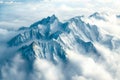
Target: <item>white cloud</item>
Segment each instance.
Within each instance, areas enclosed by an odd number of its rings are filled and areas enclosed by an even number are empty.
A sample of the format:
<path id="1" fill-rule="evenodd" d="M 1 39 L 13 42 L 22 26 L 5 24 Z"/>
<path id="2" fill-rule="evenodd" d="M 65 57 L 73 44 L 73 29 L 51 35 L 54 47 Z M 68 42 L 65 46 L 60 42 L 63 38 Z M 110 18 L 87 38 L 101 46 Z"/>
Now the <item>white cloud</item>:
<path id="1" fill-rule="evenodd" d="M 108 21 L 103 21 L 94 19 L 94 18 L 91 19 L 85 18 L 84 22 L 85 21 L 87 23 L 89 23 L 93 25 L 97 25 L 100 29 L 102 29 L 106 31 L 110 34 L 119 38 L 120 38 L 119 36 L 120 34 L 120 24 L 119 26 L 120 21 L 117 19 L 115 14 L 107 13 L 107 15 L 108 16 L 104 15 L 105 13 L 106 15 L 106 12 L 103 12 L 103 14 L 102 13 L 100 13 L 102 17 L 103 17 Z M 102 32 L 103 32 L 103 31 L 102 30 Z"/>
<path id="2" fill-rule="evenodd" d="M 118 3 L 119 3 L 119 0 L 114 1 L 112 0 L 104 0 L 106 1 L 100 0 L 44 0 L 46 1 L 42 1 L 38 3 L 36 2 L 25 2 L 25 3 L 23 2 L 19 4 L 15 4 L 7 5 L 7 4 L 3 6 L 1 4 L 2 9 L 3 10 L 1 10 L 3 14 L 0 16 L 5 16 L 1 18 L 2 22 L 10 23 L 7 25 L 9 26 L 10 24 L 11 28 L 13 26 L 18 26 L 16 27 L 23 26 L 28 26 L 33 22 L 38 20 L 42 18 L 52 14 L 56 14 L 59 18 L 63 20 L 63 19 L 67 19 L 74 16 L 83 15 L 81 14 L 89 15 L 89 14 L 94 12 L 97 11 L 99 12 L 104 11 L 112 13 L 116 13 L 119 14 L 119 9 L 120 7 Z M 16 23 L 11 21 L 13 21 L 17 19 L 19 21 Z M 8 22 L 7 19 L 8 19 L 10 18 L 10 19 Z M 62 17 L 63 15 L 64 12 L 64 17 Z M 5 27 L 7 24 L 5 25 L 4 23 Z M 2 26 L 1 24 L 0 26 Z M 2 4 L 2 1 L 1 2 Z M 10 7 L 7 7 L 8 6 Z"/>
<path id="3" fill-rule="evenodd" d="M 80 54 L 76 54 L 74 51 L 73 53 L 71 49 L 70 51 L 68 50 L 67 49 L 68 58 L 69 58 L 72 63 L 73 61 L 73 65 L 77 65 L 79 67 L 82 74 L 82 77 L 83 75 L 86 79 L 87 77 L 87 80 L 114 80 L 111 75 L 103 66 L 104 65 L 99 64 L 99 63 L 94 61 L 92 58 L 88 57 L 86 57 Z"/>
<path id="4" fill-rule="evenodd" d="M 38 77 L 33 80 L 39 80 L 37 79 L 44 80 L 64 80 L 64 77 L 61 72 L 60 67 L 57 67 L 57 65 L 55 65 L 48 61 L 43 59 L 36 59 L 34 64 L 34 68 L 35 70 L 34 74 L 37 75 L 37 76 Z"/>
<path id="5" fill-rule="evenodd" d="M 22 71 L 22 67 L 24 66 L 21 66 L 25 64 L 23 64 L 24 62 L 18 54 L 12 61 L 11 63 L 6 63 L 4 66 L 3 65 L 1 70 L 2 80 L 25 80 L 25 75 L 26 75 L 24 71 Z M 10 64 L 11 64 L 11 65 L 10 66 Z"/>
<path id="6" fill-rule="evenodd" d="M 119 57 L 120 57 L 119 51 L 117 54 L 114 50 L 112 51 L 105 47 L 99 44 L 95 44 L 96 47 L 99 52 L 101 52 L 101 56 L 103 57 L 104 61 L 102 60 L 100 61 L 101 65 L 102 63 L 103 65 L 109 72 L 114 78 L 114 80 L 119 80 L 120 78 L 119 76 L 120 72 L 120 61 L 119 63 L 120 59 Z"/>

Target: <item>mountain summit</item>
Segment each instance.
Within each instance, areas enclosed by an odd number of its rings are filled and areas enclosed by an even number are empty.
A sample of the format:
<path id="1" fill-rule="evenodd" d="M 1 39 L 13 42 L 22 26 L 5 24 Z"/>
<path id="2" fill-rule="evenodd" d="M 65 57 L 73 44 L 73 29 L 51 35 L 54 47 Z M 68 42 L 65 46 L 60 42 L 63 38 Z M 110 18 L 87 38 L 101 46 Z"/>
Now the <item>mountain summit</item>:
<path id="1" fill-rule="evenodd" d="M 96 12 L 92 14 L 89 16 L 89 18 L 93 18 L 99 20 L 107 21 L 106 17 L 109 15 L 105 13 L 100 13 Z"/>
<path id="2" fill-rule="evenodd" d="M 24 43 L 34 40 L 43 40 L 47 41 L 52 39 L 56 39 L 60 34 L 64 32 L 68 32 L 69 30 L 67 28 L 68 23 L 66 22 L 67 23 L 63 23 L 59 22 L 58 18 L 54 15 L 50 16 L 52 17 L 48 17 L 34 23 L 22 33 L 19 34 L 12 39 L 8 42 L 9 46 L 18 46 L 23 44 Z"/>
<path id="3" fill-rule="evenodd" d="M 43 18 L 43 19 L 32 24 L 30 27 L 36 27 L 40 24 L 41 25 L 48 25 L 54 23 L 55 20 L 59 22 L 58 18 L 54 15 L 50 16 L 46 17 L 48 18 Z"/>

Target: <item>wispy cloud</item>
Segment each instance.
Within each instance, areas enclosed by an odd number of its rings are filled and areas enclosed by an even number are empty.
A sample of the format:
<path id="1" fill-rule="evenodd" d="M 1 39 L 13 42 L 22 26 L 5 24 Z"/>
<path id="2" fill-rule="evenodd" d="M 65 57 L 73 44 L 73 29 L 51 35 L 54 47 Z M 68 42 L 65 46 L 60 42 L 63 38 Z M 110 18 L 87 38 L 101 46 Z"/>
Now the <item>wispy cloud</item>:
<path id="1" fill-rule="evenodd" d="M 13 26 L 17 27 L 24 26 L 29 26 L 30 24 L 31 23 L 42 18 L 52 14 L 56 14 L 59 18 L 63 20 L 63 19 L 67 19 L 74 16 L 79 15 L 85 14 L 86 15 L 90 14 L 97 11 L 100 12 L 104 11 L 112 13 L 116 13 L 119 14 L 119 9 L 120 7 L 118 3 L 119 3 L 119 0 L 114 1 L 112 0 L 104 0 L 106 1 L 100 0 L 68 0 L 34 0 L 36 1 L 30 0 L 24 0 L 26 1 L 20 0 L 1 0 L 0 3 L 0 20 L 2 23 L 0 23 L 0 27 L 3 26 Z M 4 22 L 9 23 L 7 24 L 2 24 Z M 64 12 L 64 17 L 62 17 L 63 15 Z"/>

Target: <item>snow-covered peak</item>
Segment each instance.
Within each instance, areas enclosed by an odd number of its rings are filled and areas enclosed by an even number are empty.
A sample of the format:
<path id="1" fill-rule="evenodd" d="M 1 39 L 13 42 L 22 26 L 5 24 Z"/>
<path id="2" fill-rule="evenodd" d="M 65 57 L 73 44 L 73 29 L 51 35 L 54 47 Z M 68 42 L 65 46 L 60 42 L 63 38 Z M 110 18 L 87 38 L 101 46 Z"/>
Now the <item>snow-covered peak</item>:
<path id="1" fill-rule="evenodd" d="M 96 12 L 92 14 L 91 13 L 90 17 L 95 16 L 101 15 L 97 12 Z"/>
<path id="2" fill-rule="evenodd" d="M 29 27 L 31 28 L 38 27 L 38 25 L 47 25 L 51 24 L 56 20 L 59 22 L 58 18 L 54 15 L 50 16 L 46 17 L 48 18 L 43 18 L 43 19 L 34 23 Z"/>
<path id="3" fill-rule="evenodd" d="M 43 40 L 47 41 L 53 39 L 57 39 L 61 33 L 62 34 L 64 32 L 68 32 L 69 30 L 67 27 L 68 23 L 67 22 L 63 23 L 61 23 L 55 15 L 50 16 L 52 17 L 48 17 L 41 20 L 37 22 L 36 22 L 29 27 L 30 28 L 25 28 L 25 30 L 21 33 L 16 36 L 9 41 L 8 44 L 11 46 L 18 46 L 30 41 L 37 40 Z"/>
<path id="4" fill-rule="evenodd" d="M 108 14 L 106 13 L 100 13 L 96 12 L 92 14 L 88 17 L 91 18 L 93 18 L 99 20 L 107 21 Z"/>

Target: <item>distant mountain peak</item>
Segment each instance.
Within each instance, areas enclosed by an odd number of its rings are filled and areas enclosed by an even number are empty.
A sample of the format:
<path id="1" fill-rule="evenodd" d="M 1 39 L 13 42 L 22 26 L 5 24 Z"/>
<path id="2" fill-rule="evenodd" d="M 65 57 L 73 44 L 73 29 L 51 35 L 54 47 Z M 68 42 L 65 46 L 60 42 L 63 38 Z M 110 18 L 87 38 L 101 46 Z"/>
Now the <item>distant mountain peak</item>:
<path id="1" fill-rule="evenodd" d="M 92 14 L 94 15 L 100 15 L 100 13 L 96 12 L 94 13 Z"/>
<path id="2" fill-rule="evenodd" d="M 101 15 L 97 12 L 94 13 L 89 16 L 90 17 L 97 16 Z"/>
<path id="3" fill-rule="evenodd" d="M 116 15 L 117 18 L 120 18 L 120 15 Z"/>
<path id="4" fill-rule="evenodd" d="M 102 13 L 96 12 L 92 14 L 88 17 L 91 18 L 93 18 L 99 20 L 107 21 L 106 16 L 107 18 L 108 14 L 103 12 Z"/>

